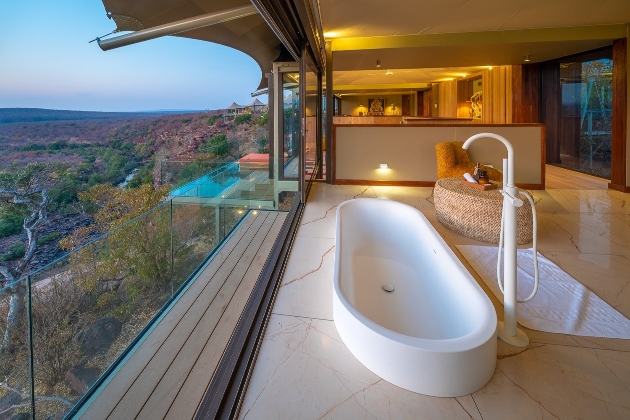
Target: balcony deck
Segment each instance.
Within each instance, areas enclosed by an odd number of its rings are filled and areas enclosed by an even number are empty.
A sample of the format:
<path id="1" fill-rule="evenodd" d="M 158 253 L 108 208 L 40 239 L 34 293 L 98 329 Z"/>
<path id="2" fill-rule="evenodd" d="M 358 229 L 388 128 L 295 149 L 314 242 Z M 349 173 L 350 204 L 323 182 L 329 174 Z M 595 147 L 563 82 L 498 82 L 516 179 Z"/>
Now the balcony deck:
<path id="1" fill-rule="evenodd" d="M 271 249 L 275 239 L 286 217 L 286 213 L 252 211 L 188 288 L 133 353 L 82 414 L 82 418 L 97 419 L 113 418 L 122 419 L 192 418 L 195 413 Z"/>

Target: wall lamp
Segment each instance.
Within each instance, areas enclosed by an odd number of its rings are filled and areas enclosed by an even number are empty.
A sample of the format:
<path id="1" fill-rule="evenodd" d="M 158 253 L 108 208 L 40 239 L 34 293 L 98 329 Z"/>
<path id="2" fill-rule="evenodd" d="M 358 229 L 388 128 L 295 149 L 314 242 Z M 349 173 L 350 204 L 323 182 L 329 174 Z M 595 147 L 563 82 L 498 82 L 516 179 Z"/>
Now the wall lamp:
<path id="1" fill-rule="evenodd" d="M 388 169 L 388 164 L 386 163 L 381 163 L 380 165 L 380 169 Z"/>

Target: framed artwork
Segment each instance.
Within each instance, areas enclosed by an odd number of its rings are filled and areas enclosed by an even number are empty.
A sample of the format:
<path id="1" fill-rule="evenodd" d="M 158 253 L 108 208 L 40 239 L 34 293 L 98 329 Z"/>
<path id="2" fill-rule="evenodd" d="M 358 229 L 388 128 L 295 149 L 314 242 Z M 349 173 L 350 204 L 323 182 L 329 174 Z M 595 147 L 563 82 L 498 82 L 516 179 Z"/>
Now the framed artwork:
<path id="1" fill-rule="evenodd" d="M 384 115 L 385 100 L 386 99 L 383 98 L 379 99 L 368 99 L 368 115 Z"/>

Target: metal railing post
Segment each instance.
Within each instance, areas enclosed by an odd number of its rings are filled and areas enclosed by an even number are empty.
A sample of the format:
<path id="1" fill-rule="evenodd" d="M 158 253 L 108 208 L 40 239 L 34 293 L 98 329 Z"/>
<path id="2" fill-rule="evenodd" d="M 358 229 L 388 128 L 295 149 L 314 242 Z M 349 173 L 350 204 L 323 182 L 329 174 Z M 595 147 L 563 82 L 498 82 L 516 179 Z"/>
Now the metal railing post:
<path id="1" fill-rule="evenodd" d="M 169 212 L 170 224 L 170 266 L 171 288 L 171 297 L 174 293 L 174 249 L 173 242 L 174 244 L 173 237 L 173 198 L 170 201 L 170 214 Z"/>
<path id="2" fill-rule="evenodd" d="M 27 275 L 27 290 L 28 330 L 29 356 L 29 364 L 30 386 L 30 394 L 31 414 L 33 419 L 36 418 L 35 413 L 35 406 L 34 363 L 33 317 L 32 310 L 32 287 L 31 276 Z"/>

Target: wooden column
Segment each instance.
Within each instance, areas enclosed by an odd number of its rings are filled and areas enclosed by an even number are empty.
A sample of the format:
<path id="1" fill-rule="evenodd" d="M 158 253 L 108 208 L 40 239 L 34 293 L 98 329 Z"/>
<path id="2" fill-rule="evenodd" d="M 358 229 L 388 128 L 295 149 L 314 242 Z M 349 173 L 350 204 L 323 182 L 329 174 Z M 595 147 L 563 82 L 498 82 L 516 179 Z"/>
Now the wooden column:
<path id="1" fill-rule="evenodd" d="M 418 115 L 420 116 L 427 117 L 431 117 L 432 115 L 433 101 L 432 90 L 430 87 L 430 89 L 423 91 L 422 100 L 422 107 L 423 113 Z"/>
<path id="2" fill-rule="evenodd" d="M 546 159 L 547 163 L 561 163 L 559 146 L 560 140 L 561 87 L 560 82 L 560 67 L 558 63 L 546 63 L 541 65 L 542 75 L 542 83 L 541 120 L 546 126 Z"/>
<path id="3" fill-rule="evenodd" d="M 331 183 L 331 171 L 332 157 L 331 153 L 332 131 L 335 98 L 334 97 L 333 72 L 333 57 L 331 41 L 326 41 L 326 71 L 325 75 L 326 81 L 326 103 L 327 117 L 325 130 L 326 145 L 325 164 L 327 169 L 326 174 L 326 183 Z"/>
<path id="4" fill-rule="evenodd" d="M 630 192 L 630 188 L 626 179 L 626 171 L 627 125 L 628 76 L 627 69 L 628 62 L 627 49 L 627 38 L 614 41 L 613 46 L 612 110 L 612 128 L 611 151 L 611 181 L 609 184 L 609 188 L 621 191 Z"/>
<path id="5" fill-rule="evenodd" d="M 540 108 L 541 102 L 540 98 L 541 82 L 541 72 L 539 63 L 534 64 L 516 65 L 512 66 L 512 123 L 540 123 Z"/>
<path id="6" fill-rule="evenodd" d="M 412 114 L 410 113 L 411 107 L 411 99 L 410 95 L 402 95 L 401 112 L 402 116 L 409 116 Z"/>

